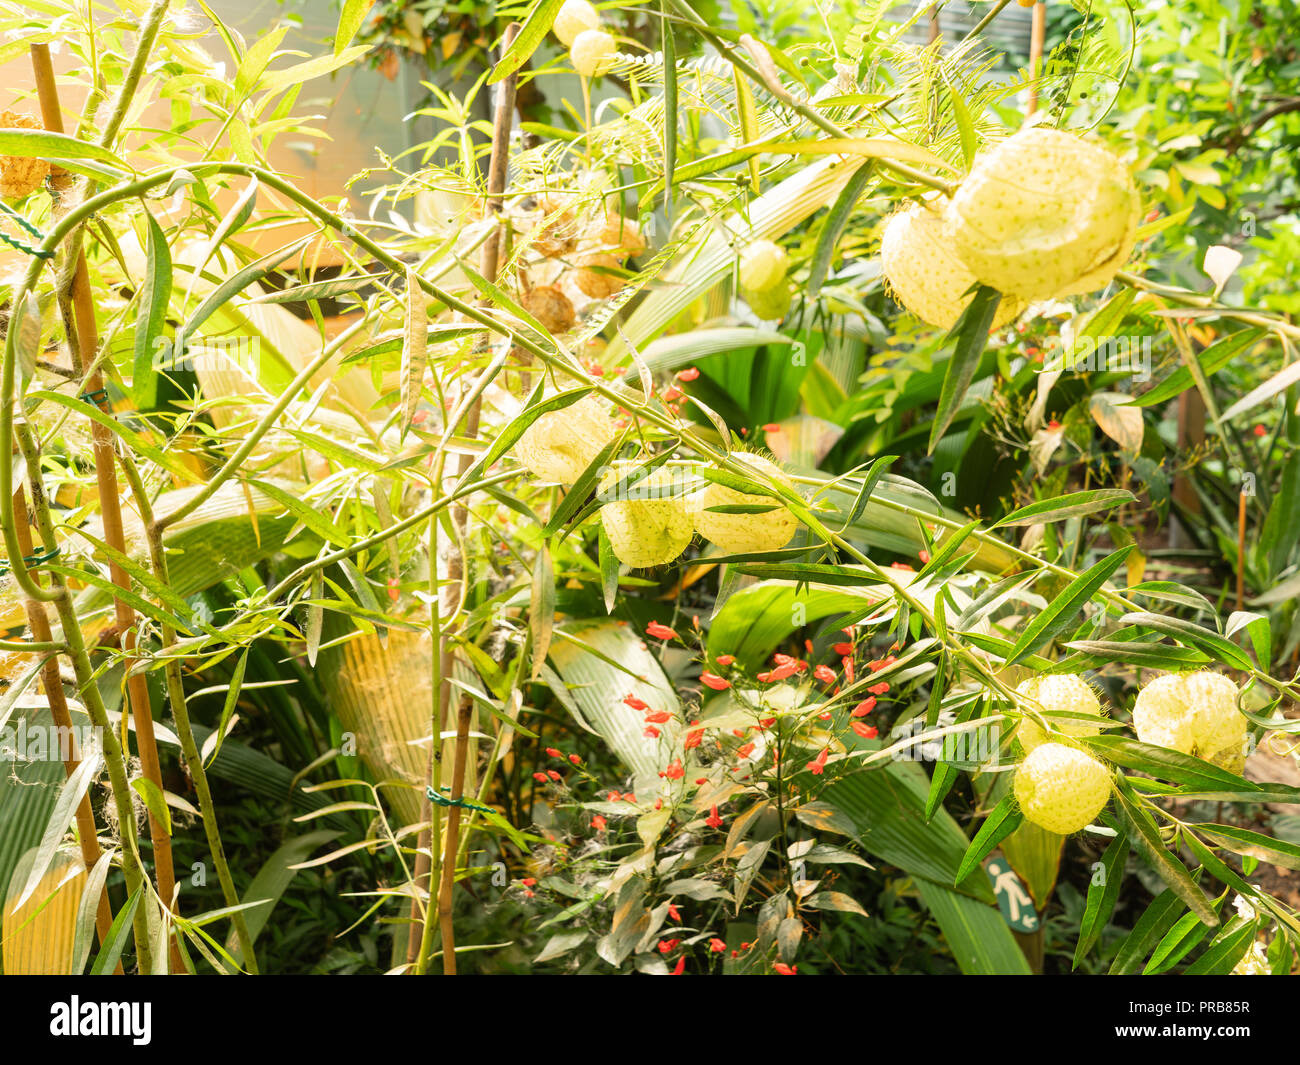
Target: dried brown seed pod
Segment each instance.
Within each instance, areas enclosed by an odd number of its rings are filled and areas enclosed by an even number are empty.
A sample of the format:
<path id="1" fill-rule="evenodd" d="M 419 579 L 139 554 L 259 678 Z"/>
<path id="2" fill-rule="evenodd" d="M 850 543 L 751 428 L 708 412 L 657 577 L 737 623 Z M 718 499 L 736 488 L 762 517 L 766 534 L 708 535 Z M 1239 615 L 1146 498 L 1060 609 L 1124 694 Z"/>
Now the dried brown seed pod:
<path id="1" fill-rule="evenodd" d="M 584 237 L 592 243 L 608 249 L 621 249 L 611 253 L 624 258 L 638 256 L 646 250 L 646 242 L 635 223 L 622 217 L 617 210 L 609 210 L 589 223 L 584 232 Z"/>
<path id="2" fill-rule="evenodd" d="M 570 300 L 559 288 L 550 285 L 536 286 L 524 295 L 521 302 L 523 307 L 551 333 L 557 335 L 568 331 L 575 322 L 575 310 Z"/>
<path id="3" fill-rule="evenodd" d="M 42 186 L 50 170 L 50 164 L 44 160 L 28 157 L 0 156 L 0 199 L 19 199 L 31 194 Z M 5 111 L 0 114 L 0 128 L 15 129 L 44 129 L 42 123 L 31 115 Z"/>
<path id="4" fill-rule="evenodd" d="M 609 298 L 623 288 L 626 280 L 616 273 L 621 265 L 618 259 L 611 254 L 601 252 L 584 255 L 577 262 L 581 268 L 576 273 L 574 279 L 577 286 L 584 294 L 593 299 L 602 299 Z"/>

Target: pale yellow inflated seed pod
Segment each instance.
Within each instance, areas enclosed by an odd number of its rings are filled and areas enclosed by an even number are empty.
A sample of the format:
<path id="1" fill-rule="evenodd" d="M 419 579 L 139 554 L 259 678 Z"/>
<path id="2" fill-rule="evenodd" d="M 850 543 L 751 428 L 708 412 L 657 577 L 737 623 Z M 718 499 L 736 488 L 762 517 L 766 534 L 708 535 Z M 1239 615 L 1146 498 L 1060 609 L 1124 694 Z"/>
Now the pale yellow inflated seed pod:
<path id="1" fill-rule="evenodd" d="M 777 550 L 787 545 L 800 524 L 788 509 L 773 497 L 746 493 L 711 482 L 697 494 L 695 520 L 696 530 L 708 540 L 729 553 L 737 554 Z M 779 478 L 785 476 L 779 466 L 762 456 L 748 453 L 733 453 L 733 458 L 756 471 Z M 730 514 L 709 511 L 712 506 L 770 505 L 776 508 L 762 513 Z"/>
<path id="2" fill-rule="evenodd" d="M 763 239 L 750 242 L 740 252 L 738 268 L 739 283 L 742 289 L 757 293 L 764 293 L 784 285 L 789 267 L 788 255 L 779 245 L 770 240 Z"/>
<path id="3" fill-rule="evenodd" d="M 1109 799 L 1111 786 L 1110 775 L 1104 765 L 1081 750 L 1056 743 L 1046 743 L 1033 750 L 1016 769 L 1013 784 L 1014 795 L 1025 819 L 1050 832 L 1065 835 L 1078 831 L 1094 821 Z"/>
<path id="4" fill-rule="evenodd" d="M 1000 291 L 1027 300 L 1048 299 L 1095 290 L 1108 283 L 1132 254 L 1140 212 L 1140 197 L 1126 165 L 1106 147 L 1070 133 L 1035 126 L 976 154 L 970 172 L 947 206 L 946 221 L 956 254 L 975 277 Z"/>
<path id="5" fill-rule="evenodd" d="M 578 35 L 585 31 L 599 29 L 601 22 L 598 12 L 587 0 L 565 0 L 555 18 L 552 28 L 557 38 L 567 47 L 571 47 Z"/>
<path id="6" fill-rule="evenodd" d="M 677 558 L 691 542 L 694 534 L 693 499 L 682 493 L 682 487 L 668 469 L 660 468 L 636 483 L 623 489 L 616 487 L 619 480 L 637 467 L 635 462 L 616 463 L 601 481 L 599 492 L 604 502 L 600 509 L 601 521 L 613 553 L 622 563 L 639 569 L 665 564 Z"/>
<path id="7" fill-rule="evenodd" d="M 597 77 L 608 71 L 614 64 L 617 53 L 616 42 L 611 35 L 598 29 L 590 29 L 582 32 L 575 38 L 570 47 L 570 59 L 577 73 L 585 77 Z"/>
<path id="8" fill-rule="evenodd" d="M 976 278 L 952 250 L 950 238 L 946 235 L 943 215 L 935 208 L 913 203 L 893 214 L 886 224 L 881 243 L 881 266 L 889 291 L 897 301 L 927 324 L 946 330 L 951 329 L 973 297 L 966 294 L 976 282 Z M 1016 318 L 1026 307 L 1021 299 L 1004 293 L 992 323 L 992 328 L 998 328 Z"/>
<path id="9" fill-rule="evenodd" d="M 783 285 L 763 291 L 757 291 L 741 288 L 741 296 L 759 319 L 766 321 L 780 321 L 789 310 L 792 304 L 792 294 L 788 285 Z"/>
<path id="10" fill-rule="evenodd" d="M 521 464 L 541 480 L 573 484 L 616 435 L 616 427 L 599 401 L 588 395 L 565 408 L 542 415 L 528 427 L 512 449 L 512 453 Z"/>
<path id="11" fill-rule="evenodd" d="M 1049 723 L 1062 734 L 1073 738 L 1098 735 L 1104 722 L 1100 720 L 1102 712 L 1096 693 L 1082 677 L 1072 674 L 1050 674 L 1031 678 L 1017 686 L 1016 691 L 1037 704 L 1045 714 L 1066 714 L 1099 718 L 1096 723 L 1065 718 L 1049 718 Z M 1026 754 L 1048 741 L 1060 742 L 1055 736 L 1050 737 L 1036 721 L 1026 715 L 1017 728 L 1016 735 Z"/>
<path id="12" fill-rule="evenodd" d="M 1240 771 L 1244 760 L 1244 747 L 1250 723 L 1236 708 L 1238 688 L 1232 680 L 1220 674 L 1200 671 L 1184 674 L 1167 674 L 1153 679 L 1139 692 L 1133 708 L 1133 725 L 1141 742 L 1172 749 L 1207 760 L 1233 771 Z"/>

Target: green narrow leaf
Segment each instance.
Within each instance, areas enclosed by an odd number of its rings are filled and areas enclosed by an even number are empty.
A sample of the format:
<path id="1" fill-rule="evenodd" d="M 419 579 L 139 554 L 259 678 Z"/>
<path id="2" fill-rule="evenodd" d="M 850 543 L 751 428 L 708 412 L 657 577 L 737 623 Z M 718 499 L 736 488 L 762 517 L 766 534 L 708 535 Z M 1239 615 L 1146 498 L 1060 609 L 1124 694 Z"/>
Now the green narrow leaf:
<path id="1" fill-rule="evenodd" d="M 74 817 L 77 807 L 95 779 L 102 765 L 102 755 L 94 749 L 83 752 L 85 758 L 63 784 L 48 819 L 40 842 L 36 850 L 26 884 L 18 898 L 13 902 L 10 912 L 15 911 L 25 904 L 39 885 L 55 856 L 57 849 Z"/>
<path id="2" fill-rule="evenodd" d="M 614 554 L 602 523 L 598 527 L 598 551 L 603 597 L 607 613 L 611 615 L 617 602 L 617 597 L 620 572 L 620 562 Z"/>
<path id="3" fill-rule="evenodd" d="M 305 631 L 306 652 L 309 664 L 314 669 L 319 652 L 324 612 L 320 602 L 324 595 L 324 577 L 320 570 L 313 571 L 310 593 L 311 604 L 308 609 Z"/>
<path id="4" fill-rule="evenodd" d="M 663 97 L 664 109 L 664 195 L 665 213 L 670 226 L 672 221 L 673 189 L 673 175 L 676 169 L 678 148 L 678 90 L 676 58 L 676 46 L 671 22 L 667 14 L 667 5 L 665 1 L 661 6 L 661 14 L 664 85 Z"/>
<path id="5" fill-rule="evenodd" d="M 1132 931 L 1122 944 L 1109 970 L 1110 975 L 1124 975 L 1136 973 L 1148 955 L 1185 909 L 1182 899 L 1173 891 L 1167 889 L 1154 899 L 1141 916 Z"/>
<path id="6" fill-rule="evenodd" d="M 1212 927 L 1219 925 L 1219 919 L 1208 896 L 1194 881 L 1185 866 L 1168 851 L 1150 814 L 1137 803 L 1135 795 L 1121 776 L 1119 787 L 1115 790 L 1116 808 L 1137 851 L 1169 887 L 1206 924 Z"/>
<path id="7" fill-rule="evenodd" d="M 1131 845 L 1125 835 L 1116 835 L 1101 858 L 1101 883 L 1097 882 L 1095 877 L 1090 883 L 1072 966 L 1076 969 L 1083 958 L 1099 939 L 1115 907 Z"/>
<path id="8" fill-rule="evenodd" d="M 946 796 L 955 782 L 959 772 L 956 766 L 944 761 L 937 761 L 932 772 L 931 785 L 924 811 L 925 821 L 930 821 L 939 805 Z M 982 713 L 984 706 L 983 700 L 975 699 L 960 709 L 953 724 L 963 724 Z M 936 603 L 938 612 L 942 614 L 942 600 L 938 599 Z M 938 635 L 942 641 L 946 634 L 941 631 Z"/>
<path id="9" fill-rule="evenodd" d="M 0 130 L 0 156 L 33 157 L 54 160 L 96 160 L 107 163 L 124 172 L 131 172 L 131 168 L 113 152 L 96 144 L 79 140 L 68 135 L 45 130 L 6 128 Z"/>
<path id="10" fill-rule="evenodd" d="M 1257 328 L 1249 328 L 1231 334 L 1215 342 L 1201 352 L 1197 358 L 1206 379 L 1228 364 L 1240 353 L 1249 349 L 1264 335 L 1265 331 Z M 1153 406 L 1173 398 L 1192 387 L 1195 383 L 1190 370 L 1181 364 L 1169 376 L 1134 400 L 1134 404 L 1141 407 Z"/>
<path id="11" fill-rule="evenodd" d="M 1209 933 L 1210 929 L 1199 920 L 1195 914 L 1189 912 L 1181 917 L 1163 937 L 1143 969 L 1143 975 L 1152 975 L 1167 971 L 1194 949 Z"/>
<path id="12" fill-rule="evenodd" d="M 733 67 L 733 79 L 735 90 L 739 125 L 742 141 L 746 143 L 756 140 L 760 135 L 759 118 L 755 98 L 746 78 L 737 67 Z M 755 196 L 761 193 L 761 173 L 758 155 L 751 155 L 747 162 L 751 188 Z"/>
<path id="13" fill-rule="evenodd" d="M 958 128 L 964 163 L 969 167 L 977 151 L 978 142 L 973 120 L 965 101 L 953 80 L 944 72 L 944 81 L 949 91 L 949 98 L 951 102 L 954 119 Z"/>
<path id="14" fill-rule="evenodd" d="M 990 813 L 962 857 L 954 882 L 959 885 L 974 871 L 985 857 L 1023 822 L 1023 816 L 1016 807 L 1014 794 L 1007 794 Z"/>
<path id="15" fill-rule="evenodd" d="M 1239 924 L 1235 921 L 1216 938 L 1211 947 L 1184 971 L 1184 975 L 1227 975 L 1246 953 L 1257 934 L 1256 923 L 1252 921 L 1244 921 Z"/>
<path id="16" fill-rule="evenodd" d="M 1010 666 L 1024 659 L 1048 643 L 1072 624 L 1075 617 L 1092 597 L 1124 562 L 1133 549 L 1132 545 L 1123 548 L 1097 563 L 1078 577 L 1034 618 L 1013 647 L 1006 664 Z"/>
<path id="17" fill-rule="evenodd" d="M 1017 509 L 990 526 L 990 531 L 1002 527 L 1021 526 L 1038 523 L 1048 523 L 1109 509 L 1135 500 L 1135 496 L 1126 490 L 1112 489 L 1101 489 L 1062 495 L 1039 501 Z"/>
<path id="18" fill-rule="evenodd" d="M 404 438 L 412 423 L 419 402 L 428 361 L 427 354 L 428 301 L 419 283 L 418 274 L 414 267 L 408 267 L 406 279 L 407 291 L 406 310 L 401 370 L 402 414 L 399 437 Z"/>
<path id="19" fill-rule="evenodd" d="M 245 647 L 235 665 L 227 692 L 218 726 L 214 733 L 213 749 L 205 764 L 205 769 L 210 767 L 219 752 L 224 739 L 227 727 L 238 701 L 245 675 L 249 656 L 249 648 Z M 314 655 L 309 651 L 309 656 L 314 660 Z M 317 636 L 317 645 L 319 641 L 319 630 Z M 319 576 L 319 572 L 315 576 Z"/>
<path id="20" fill-rule="evenodd" d="M 157 341 L 164 333 L 173 284 L 173 271 L 170 252 L 165 235 L 151 212 L 145 211 L 145 219 L 148 232 L 146 271 L 137 318 L 134 342 L 132 390 L 134 400 L 141 410 L 153 410 L 158 403 L 158 376 L 154 361 Z"/>
<path id="21" fill-rule="evenodd" d="M 553 637 L 556 597 L 555 578 L 549 545 L 544 542 L 538 551 L 533 573 L 530 603 L 530 626 L 532 633 L 532 661 L 530 679 L 536 682 L 545 663 Z"/>
<path id="22" fill-rule="evenodd" d="M 931 429 L 927 452 L 932 453 L 954 418 L 966 394 L 984 351 L 996 311 L 1002 294 L 987 286 L 981 285 L 949 334 L 949 340 L 955 340 L 953 351 L 943 380 L 938 406 Z"/>
<path id="23" fill-rule="evenodd" d="M 169 837 L 172 833 L 170 813 L 164 794 L 157 784 L 145 777 L 138 777 L 131 780 L 131 786 L 140 796 L 149 812 L 155 821 L 161 824 Z"/>
<path id="24" fill-rule="evenodd" d="M 337 56 L 349 46 L 355 37 L 375 0 L 345 0 L 338 22 L 334 39 L 333 53 Z"/>
<path id="25" fill-rule="evenodd" d="M 540 45 L 546 34 L 551 28 L 564 0 L 541 0 L 532 7 L 519 33 L 493 70 L 487 84 L 494 84 L 520 69 Z"/>
<path id="26" fill-rule="evenodd" d="M 204 247 L 201 255 L 191 274 L 189 285 L 185 297 L 185 304 L 188 305 L 201 273 L 225 241 L 242 227 L 250 218 L 256 205 L 257 195 L 260 184 L 255 176 L 250 178 L 248 184 L 222 219 Z"/>
<path id="27" fill-rule="evenodd" d="M 1236 853 L 1270 863 L 1281 868 L 1300 870 L 1300 847 L 1285 840 L 1271 837 L 1245 829 L 1216 824 L 1194 824 L 1189 826 L 1212 842 Z"/>
<path id="28" fill-rule="evenodd" d="M 102 853 L 87 877 L 78 909 L 74 934 L 71 973 L 77 975 L 83 973 L 93 945 L 99 904 L 117 850 L 110 847 Z"/>
<path id="29" fill-rule="evenodd" d="M 17 315 L 18 322 L 13 326 L 16 330 L 17 367 L 20 378 L 19 395 L 25 393 L 27 384 L 35 377 L 41 342 L 41 314 L 39 304 L 34 293 L 28 290 Z"/>
<path id="30" fill-rule="evenodd" d="M 564 409 L 591 393 L 592 388 L 585 387 L 559 393 L 538 403 L 536 399 L 543 387 L 540 383 L 533 398 L 518 415 L 504 426 L 484 455 L 460 480 L 459 484 L 466 485 L 476 480 L 514 445 L 532 423 L 545 414 Z"/>
<path id="31" fill-rule="evenodd" d="M 91 975 L 106 975 L 113 972 L 132 930 L 132 920 L 146 886 L 142 884 L 130 897 L 114 918 L 106 941 L 101 947 L 91 968 Z"/>
<path id="32" fill-rule="evenodd" d="M 875 174 L 875 163 L 869 160 L 855 171 L 839 194 L 823 222 L 813 256 L 810 262 L 806 291 L 808 299 L 815 299 L 829 273 L 840 240 L 863 193 Z"/>

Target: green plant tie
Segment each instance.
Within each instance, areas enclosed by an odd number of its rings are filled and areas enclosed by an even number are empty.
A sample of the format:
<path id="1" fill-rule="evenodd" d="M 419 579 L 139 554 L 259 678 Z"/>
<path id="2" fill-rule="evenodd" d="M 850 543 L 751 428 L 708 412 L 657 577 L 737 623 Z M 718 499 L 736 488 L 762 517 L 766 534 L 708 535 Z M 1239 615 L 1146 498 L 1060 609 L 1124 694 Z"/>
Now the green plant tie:
<path id="1" fill-rule="evenodd" d="M 35 553 L 31 555 L 23 557 L 24 566 L 29 569 L 54 560 L 60 553 L 60 548 L 56 546 L 48 551 Z M 7 560 L 0 558 L 0 575 L 10 572 L 10 566 Z"/>
<path id="2" fill-rule="evenodd" d="M 429 800 L 436 805 L 444 807 L 457 807 L 487 813 L 494 813 L 491 808 L 465 800 L 464 798 L 452 799 L 437 793 L 431 786 L 426 786 L 426 794 Z M 451 789 L 443 787 L 443 792 Z"/>
<path id="3" fill-rule="evenodd" d="M 0 210 L 11 219 L 22 229 L 37 241 L 44 242 L 45 236 L 21 213 L 0 200 Z M 54 252 L 30 245 L 19 238 L 0 232 L 0 240 L 26 254 L 42 258 L 49 258 L 53 256 Z"/>
<path id="4" fill-rule="evenodd" d="M 107 404 L 108 394 L 106 387 L 98 389 L 84 392 L 78 395 L 78 399 L 83 400 L 99 408 Z"/>

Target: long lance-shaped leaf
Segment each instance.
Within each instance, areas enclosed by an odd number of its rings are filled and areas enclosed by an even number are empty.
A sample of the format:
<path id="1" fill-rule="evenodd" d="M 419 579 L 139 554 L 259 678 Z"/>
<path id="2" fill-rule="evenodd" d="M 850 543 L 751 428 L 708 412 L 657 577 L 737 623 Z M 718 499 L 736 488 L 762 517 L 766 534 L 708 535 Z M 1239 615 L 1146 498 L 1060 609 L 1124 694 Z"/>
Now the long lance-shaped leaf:
<path id="1" fill-rule="evenodd" d="M 1084 914 L 1071 967 L 1076 968 L 1100 937 L 1114 909 L 1122 882 L 1130 846 L 1128 838 L 1117 834 L 1101 858 L 1099 878 L 1095 873 L 1088 890 Z"/>
<path id="2" fill-rule="evenodd" d="M 949 334 L 950 339 L 955 339 L 953 351 L 943 381 L 938 406 L 932 426 L 927 451 L 932 453 L 954 418 L 968 390 L 988 341 L 988 335 L 1002 295 L 997 290 L 981 285 Z"/>
<path id="3" fill-rule="evenodd" d="M 1116 790 L 1116 807 L 1129 837 L 1138 852 L 1177 896 L 1206 924 L 1212 927 L 1219 925 L 1219 918 L 1208 896 L 1194 881 L 1185 866 L 1168 851 L 1150 814 L 1138 804 L 1136 795 L 1122 778 Z"/>
<path id="4" fill-rule="evenodd" d="M 987 854 L 1004 839 L 1017 829 L 1023 821 L 1023 816 L 1016 807 L 1015 795 L 1008 794 L 990 813 L 965 852 L 954 880 L 954 884 L 961 884 L 975 869 Z"/>
<path id="5" fill-rule="evenodd" d="M 671 227 L 673 211 L 673 175 L 677 166 L 678 143 L 678 86 L 676 60 L 676 45 L 671 22 L 667 14 L 666 4 L 661 3 L 661 15 L 664 82 L 663 100 L 664 108 L 664 200 L 666 217 Z"/>
<path id="6" fill-rule="evenodd" d="M 106 940 L 102 945 L 91 968 L 91 975 L 103 975 L 113 972 L 131 933 L 133 917 L 146 887 L 142 884 L 130 897 L 115 917 L 112 923 Z"/>
<path id="7" fill-rule="evenodd" d="M 46 825 L 45 831 L 39 844 L 24 888 L 10 911 L 16 912 L 31 896 L 47 872 L 59 845 L 73 818 L 78 806 L 96 777 L 102 764 L 102 757 L 98 750 L 83 751 L 85 757 L 62 787 Z"/>
<path id="8" fill-rule="evenodd" d="M 45 130 L 10 129 L 0 129 L 0 156 L 30 157 L 50 159 L 85 160 L 96 160 L 107 163 L 124 172 L 130 172 L 131 168 L 121 159 L 111 151 L 98 145 L 80 140 L 68 135 Z"/>
<path id="9" fill-rule="evenodd" d="M 524 65 L 540 45 L 553 24 L 564 0 L 540 0 L 531 10 L 516 38 L 505 52 L 489 77 L 488 84 L 495 84 L 517 71 Z"/>
<path id="10" fill-rule="evenodd" d="M 1135 500 L 1135 496 L 1129 491 L 1117 489 L 1101 489 L 1067 494 L 1036 502 L 1017 509 L 990 526 L 990 531 L 1002 527 L 1021 526 L 1038 523 L 1048 523 L 1109 509 Z"/>
<path id="11" fill-rule="evenodd" d="M 132 390 L 136 404 L 142 410 L 150 410 L 156 405 L 158 377 L 153 360 L 158 338 L 163 336 L 173 283 L 173 271 L 170 253 L 165 235 L 152 213 L 145 211 L 147 234 L 147 265 L 137 320 L 134 344 Z"/>
<path id="12" fill-rule="evenodd" d="M 807 297 L 812 300 L 816 298 L 830 270 L 838 244 L 851 218 L 858 201 L 875 174 L 875 166 L 871 161 L 856 170 L 845 187 L 841 190 L 823 223 L 810 265 L 807 286 Z"/>
<path id="13" fill-rule="evenodd" d="M 1249 328 L 1231 334 L 1215 342 L 1201 352 L 1198 358 L 1203 374 L 1208 378 L 1230 363 L 1236 356 L 1252 347 L 1264 334 L 1264 329 Z M 1193 386 L 1195 382 L 1189 369 L 1185 366 L 1179 366 L 1168 377 L 1134 400 L 1135 405 L 1145 407 L 1159 404 L 1175 397 Z"/>
<path id="14" fill-rule="evenodd" d="M 1016 664 L 1043 646 L 1073 623 L 1075 617 L 1092 597 L 1124 562 L 1133 549 L 1131 545 L 1123 548 L 1097 563 L 1078 577 L 1040 613 L 1033 620 L 1015 644 L 1007 661 L 1008 666 Z"/>

